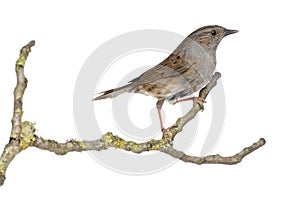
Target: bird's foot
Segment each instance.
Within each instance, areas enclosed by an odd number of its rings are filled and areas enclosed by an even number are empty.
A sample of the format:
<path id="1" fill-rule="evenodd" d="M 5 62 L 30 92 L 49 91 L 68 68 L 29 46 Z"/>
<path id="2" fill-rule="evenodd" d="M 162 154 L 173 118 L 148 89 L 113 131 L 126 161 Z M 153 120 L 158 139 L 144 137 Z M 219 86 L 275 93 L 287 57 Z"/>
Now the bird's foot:
<path id="1" fill-rule="evenodd" d="M 177 124 L 173 124 L 173 125 L 167 128 L 162 128 L 162 132 L 163 134 L 162 139 L 166 140 L 171 146 L 174 144 L 172 143 L 174 139 L 173 133 L 169 130 L 171 130 L 179 126 Z"/>
<path id="2" fill-rule="evenodd" d="M 196 101 L 197 105 L 198 103 L 201 109 L 202 112 L 204 109 L 204 103 L 206 103 L 205 99 L 201 97 L 195 97 L 194 100 L 195 103 Z"/>
<path id="3" fill-rule="evenodd" d="M 168 128 L 162 128 L 162 134 L 163 132 L 162 139 L 163 139 L 167 142 L 172 146 L 172 140 L 173 142 L 172 136 L 172 132 L 171 134 L 170 129 L 174 126 L 172 126 Z"/>
<path id="4" fill-rule="evenodd" d="M 162 128 L 163 138 L 167 138 L 171 135 L 170 131 L 170 127 L 168 128 Z"/>

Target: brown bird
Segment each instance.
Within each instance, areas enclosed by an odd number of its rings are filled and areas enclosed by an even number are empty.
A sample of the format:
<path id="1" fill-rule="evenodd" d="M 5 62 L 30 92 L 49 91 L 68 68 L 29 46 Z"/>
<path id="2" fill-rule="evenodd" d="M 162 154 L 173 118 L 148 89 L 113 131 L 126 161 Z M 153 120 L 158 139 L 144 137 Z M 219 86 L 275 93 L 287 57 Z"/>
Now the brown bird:
<path id="1" fill-rule="evenodd" d="M 127 85 L 99 93 L 100 95 L 92 100 L 98 100 L 115 97 L 126 92 L 140 93 L 146 95 L 150 95 L 158 99 L 156 105 L 158 112 L 161 129 L 165 133 L 166 131 L 163 126 L 161 115 L 161 109 L 164 102 L 166 100 L 173 104 L 184 101 L 191 100 L 196 100 L 202 107 L 205 100 L 198 97 L 192 97 L 180 99 L 202 89 L 211 79 L 214 73 L 216 65 L 216 50 L 219 43 L 226 36 L 238 32 L 237 30 L 230 30 L 220 26 L 215 25 L 213 26 L 206 26 L 198 29 L 185 38 L 179 45 L 167 58 L 157 65 L 143 73 L 138 77 L 130 81 Z"/>

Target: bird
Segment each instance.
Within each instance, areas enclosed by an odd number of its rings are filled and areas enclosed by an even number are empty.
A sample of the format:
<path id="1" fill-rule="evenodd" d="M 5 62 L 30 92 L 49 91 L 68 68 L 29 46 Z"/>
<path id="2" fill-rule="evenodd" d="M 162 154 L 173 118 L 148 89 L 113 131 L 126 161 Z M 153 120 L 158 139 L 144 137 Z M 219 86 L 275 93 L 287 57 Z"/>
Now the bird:
<path id="1" fill-rule="evenodd" d="M 98 96 L 93 99 L 93 101 L 109 98 L 113 98 L 124 93 L 138 93 L 154 97 L 158 99 L 156 105 L 161 129 L 164 135 L 168 130 L 164 128 L 161 114 L 161 110 L 164 102 L 167 101 L 172 104 L 190 100 L 196 101 L 202 108 L 205 100 L 199 97 L 186 97 L 204 88 L 211 80 L 216 67 L 216 51 L 219 44 L 224 37 L 238 32 L 238 30 L 227 29 L 218 25 L 210 25 L 199 28 L 187 36 L 168 57 L 158 64 L 144 72 L 139 76 L 130 81 L 126 85 L 98 93 Z"/>

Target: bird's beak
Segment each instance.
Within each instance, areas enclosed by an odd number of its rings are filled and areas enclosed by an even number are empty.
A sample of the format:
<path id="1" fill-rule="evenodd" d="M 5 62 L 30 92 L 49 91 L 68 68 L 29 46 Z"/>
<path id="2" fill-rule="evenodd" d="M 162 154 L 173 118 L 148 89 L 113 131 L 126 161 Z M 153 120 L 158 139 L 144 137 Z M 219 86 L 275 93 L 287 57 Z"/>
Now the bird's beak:
<path id="1" fill-rule="evenodd" d="M 237 30 L 232 30 L 226 29 L 225 32 L 225 36 L 236 33 L 239 31 Z"/>

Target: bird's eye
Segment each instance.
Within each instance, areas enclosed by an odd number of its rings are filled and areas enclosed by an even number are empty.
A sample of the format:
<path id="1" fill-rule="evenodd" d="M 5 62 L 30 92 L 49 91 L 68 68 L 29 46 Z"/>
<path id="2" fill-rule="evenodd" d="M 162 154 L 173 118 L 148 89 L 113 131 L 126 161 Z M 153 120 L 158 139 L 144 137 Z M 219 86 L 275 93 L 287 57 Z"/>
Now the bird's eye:
<path id="1" fill-rule="evenodd" d="M 214 30 L 212 30 L 211 33 L 211 35 L 215 36 L 216 35 L 216 31 Z"/>

